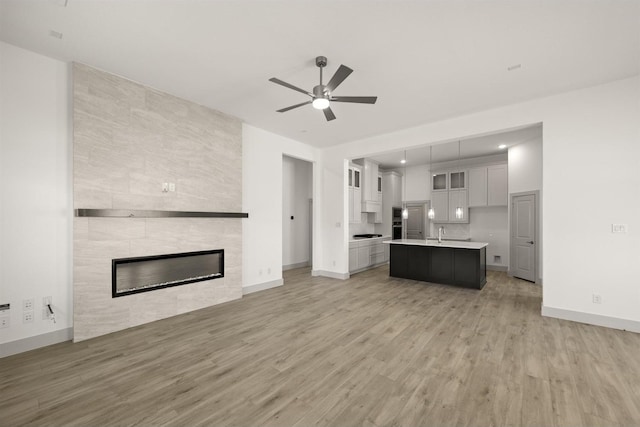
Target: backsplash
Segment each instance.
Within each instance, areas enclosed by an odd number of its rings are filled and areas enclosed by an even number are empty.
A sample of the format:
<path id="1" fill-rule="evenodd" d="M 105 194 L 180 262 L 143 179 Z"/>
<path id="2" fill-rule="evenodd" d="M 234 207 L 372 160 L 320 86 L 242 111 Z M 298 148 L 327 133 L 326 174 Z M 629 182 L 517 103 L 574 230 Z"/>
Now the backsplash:
<path id="1" fill-rule="evenodd" d="M 367 214 L 362 214 L 364 222 L 358 223 L 349 223 L 349 239 L 355 234 L 371 234 L 375 233 L 375 225 L 371 223 L 366 222 Z"/>
<path id="2" fill-rule="evenodd" d="M 445 238 L 449 238 L 464 239 L 470 238 L 470 224 L 444 224 L 439 226 L 444 227 L 445 233 Z M 437 236 L 439 224 L 431 224 L 431 236 L 433 237 Z"/>

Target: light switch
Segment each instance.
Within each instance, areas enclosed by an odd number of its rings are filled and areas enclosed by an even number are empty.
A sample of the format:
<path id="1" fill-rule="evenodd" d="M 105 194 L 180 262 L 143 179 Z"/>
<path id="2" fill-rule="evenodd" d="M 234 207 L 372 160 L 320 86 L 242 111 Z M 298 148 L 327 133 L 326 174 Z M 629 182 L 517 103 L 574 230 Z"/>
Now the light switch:
<path id="1" fill-rule="evenodd" d="M 627 233 L 627 228 L 628 228 L 627 224 L 612 224 L 612 233 Z"/>
<path id="2" fill-rule="evenodd" d="M 175 192 L 176 188 L 176 187 L 175 183 L 169 183 L 169 191 L 171 192 Z"/>
<path id="3" fill-rule="evenodd" d="M 169 183 L 166 182 L 162 184 L 162 192 L 168 192 L 169 190 Z"/>

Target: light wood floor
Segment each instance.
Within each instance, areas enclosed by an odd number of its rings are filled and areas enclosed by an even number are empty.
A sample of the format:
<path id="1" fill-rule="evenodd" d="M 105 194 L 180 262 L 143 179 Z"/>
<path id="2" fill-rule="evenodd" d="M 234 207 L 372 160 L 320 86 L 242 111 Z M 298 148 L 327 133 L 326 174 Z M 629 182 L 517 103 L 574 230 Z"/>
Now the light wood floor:
<path id="1" fill-rule="evenodd" d="M 346 281 L 310 277 L 307 269 L 285 272 L 285 286 L 249 295 L 239 300 L 76 344 L 64 343 L 0 360 L 0 426 L 87 426 L 162 425 L 173 426 L 303 426 L 320 425 L 343 426 L 511 425 L 552 426 L 640 425 L 640 335 L 541 317 L 541 287 L 508 277 L 503 273 L 489 272 L 488 283 L 482 291 L 389 278 L 386 266 L 358 274 Z"/>

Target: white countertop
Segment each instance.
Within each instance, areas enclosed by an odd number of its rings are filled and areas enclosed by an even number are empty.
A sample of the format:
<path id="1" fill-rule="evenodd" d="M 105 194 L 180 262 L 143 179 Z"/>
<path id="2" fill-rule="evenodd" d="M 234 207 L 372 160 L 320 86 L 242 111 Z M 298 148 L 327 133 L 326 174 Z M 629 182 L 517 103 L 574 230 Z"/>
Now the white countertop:
<path id="1" fill-rule="evenodd" d="M 480 249 L 489 245 L 485 242 L 452 241 L 443 240 L 441 244 L 436 240 L 407 239 L 397 239 L 395 240 L 384 241 L 383 243 L 388 244 L 397 244 L 408 245 L 425 246 L 444 247 L 455 248 L 476 249 Z"/>
<path id="2" fill-rule="evenodd" d="M 392 237 L 388 235 L 386 236 L 377 237 L 367 238 L 361 238 L 353 239 L 349 240 L 349 243 L 367 241 L 380 241 L 385 239 L 389 239 Z"/>

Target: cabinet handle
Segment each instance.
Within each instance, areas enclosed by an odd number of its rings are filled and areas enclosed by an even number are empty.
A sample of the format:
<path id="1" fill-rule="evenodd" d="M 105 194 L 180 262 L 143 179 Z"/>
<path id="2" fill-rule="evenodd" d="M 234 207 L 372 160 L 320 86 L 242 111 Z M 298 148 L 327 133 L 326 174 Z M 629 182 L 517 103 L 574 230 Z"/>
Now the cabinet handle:
<path id="1" fill-rule="evenodd" d="M 529 241 L 525 243 L 534 244 L 534 241 Z"/>

